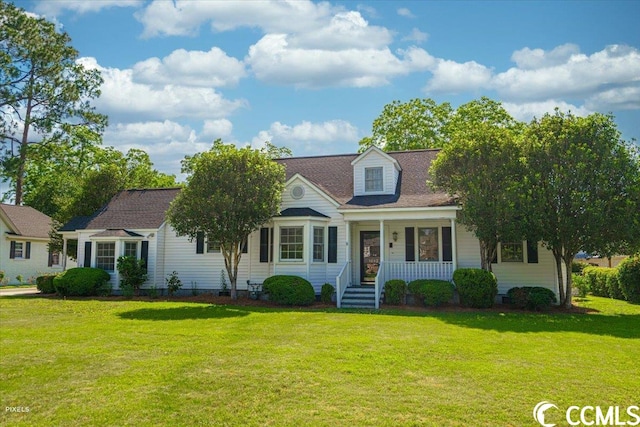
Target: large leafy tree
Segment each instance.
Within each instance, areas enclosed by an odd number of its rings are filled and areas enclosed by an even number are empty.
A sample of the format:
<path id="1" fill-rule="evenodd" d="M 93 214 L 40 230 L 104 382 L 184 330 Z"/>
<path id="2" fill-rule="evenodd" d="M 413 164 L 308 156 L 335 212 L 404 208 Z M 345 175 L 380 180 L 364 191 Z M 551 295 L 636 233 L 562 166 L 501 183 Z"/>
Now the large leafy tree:
<path id="1" fill-rule="evenodd" d="M 183 169 L 189 174 L 186 186 L 174 200 L 167 213 L 168 220 L 177 233 L 193 239 L 201 232 L 210 240 L 218 242 L 225 261 L 225 266 L 230 281 L 232 298 L 237 298 L 236 287 L 238 267 L 241 257 L 241 249 L 249 234 L 258 228 L 279 212 L 285 177 L 284 167 L 274 161 L 267 150 L 255 150 L 248 147 L 242 148 L 224 144 L 219 139 L 214 142 L 211 150 L 186 159 Z"/>
<path id="2" fill-rule="evenodd" d="M 525 140 L 525 157 L 527 161 L 528 203 L 527 212 L 531 219 L 532 228 L 555 256 L 561 303 L 571 307 L 571 273 L 571 263 L 578 251 L 620 247 L 626 243 L 633 244 L 639 240 L 637 225 L 640 178 L 639 163 L 628 145 L 623 141 L 612 117 L 596 113 L 583 118 L 556 110 L 554 114 L 548 114 L 531 122 Z"/>
<path id="3" fill-rule="evenodd" d="M 58 33 L 53 23 L 27 14 L 12 4 L 0 0 L 0 138 L 2 142 L 2 178 L 11 183 L 16 205 L 22 202 L 26 171 L 31 161 L 35 160 L 31 146 L 36 145 L 46 146 L 77 141 L 78 129 L 82 129 L 83 140 L 96 144 L 100 142 L 101 135 L 107 123 L 107 117 L 96 112 L 89 102 L 100 95 L 101 76 L 97 70 L 87 70 L 77 62 L 79 52 L 71 46 L 71 40 L 67 33 Z"/>
<path id="4" fill-rule="evenodd" d="M 522 179 L 521 150 L 517 140 L 522 130 L 522 124 L 514 120 L 499 103 L 485 97 L 460 106 L 452 117 L 448 126 L 451 138 L 433 163 L 430 171 L 433 179 L 432 184 L 457 196 L 461 208 L 457 219 L 480 240 L 481 264 L 483 269 L 491 271 L 491 263 L 496 254 L 498 242 L 522 238 L 525 233 L 523 218 L 520 213 L 521 199 L 520 183 Z"/>
<path id="5" fill-rule="evenodd" d="M 425 99 L 415 99 L 405 102 L 395 101 L 385 106 L 379 117 L 374 120 L 372 128 L 372 135 L 364 138 L 359 143 L 361 153 L 372 145 L 377 146 L 386 151 L 398 151 L 428 148 L 439 148 L 445 146 L 449 139 L 447 131 L 447 125 L 453 112 L 449 103 L 437 104 L 433 99 L 427 98 Z"/>

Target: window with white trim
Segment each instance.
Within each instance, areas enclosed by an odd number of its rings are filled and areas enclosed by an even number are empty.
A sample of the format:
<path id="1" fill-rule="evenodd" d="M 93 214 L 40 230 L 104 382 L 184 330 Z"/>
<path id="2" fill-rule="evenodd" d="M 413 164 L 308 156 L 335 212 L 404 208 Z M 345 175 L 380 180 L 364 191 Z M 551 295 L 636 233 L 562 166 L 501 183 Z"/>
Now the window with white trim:
<path id="1" fill-rule="evenodd" d="M 138 246 L 137 242 L 133 241 L 129 241 L 124 243 L 124 256 L 132 257 L 137 258 L 137 246 Z"/>
<path id="2" fill-rule="evenodd" d="M 107 271 L 115 271 L 115 242 L 96 242 L 96 268 L 100 268 Z"/>
<path id="3" fill-rule="evenodd" d="M 383 167 L 370 167 L 365 169 L 365 192 L 378 192 L 383 191 Z"/>
<path id="4" fill-rule="evenodd" d="M 524 257 L 523 242 L 507 242 L 505 243 L 501 243 L 501 262 L 524 262 Z"/>
<path id="5" fill-rule="evenodd" d="M 22 242 L 17 242 L 17 241 L 13 244 L 15 245 L 14 254 L 14 258 L 16 259 L 20 259 L 24 258 L 24 243 Z"/>
<path id="6" fill-rule="evenodd" d="M 299 261 L 303 260 L 303 229 L 302 225 L 297 227 L 280 227 L 280 261 Z"/>
<path id="7" fill-rule="evenodd" d="M 427 228 L 418 228 L 419 256 L 419 261 L 439 261 L 439 252 L 438 229 L 437 227 L 429 227 Z"/>
<path id="8" fill-rule="evenodd" d="M 220 253 L 221 251 L 220 243 L 218 241 L 212 240 L 208 240 L 206 249 L 207 253 Z"/>
<path id="9" fill-rule="evenodd" d="M 313 227 L 313 262 L 324 262 L 324 241 L 325 227 Z"/>

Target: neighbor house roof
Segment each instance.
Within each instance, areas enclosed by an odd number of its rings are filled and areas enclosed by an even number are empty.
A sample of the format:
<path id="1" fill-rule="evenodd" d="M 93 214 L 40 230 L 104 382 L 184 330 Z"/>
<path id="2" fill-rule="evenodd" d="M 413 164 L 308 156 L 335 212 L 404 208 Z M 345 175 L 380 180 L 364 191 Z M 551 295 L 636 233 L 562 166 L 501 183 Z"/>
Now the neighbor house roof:
<path id="1" fill-rule="evenodd" d="M 455 199 L 446 193 L 432 190 L 426 182 L 431 179 L 428 171 L 439 150 L 428 149 L 385 153 L 397 161 L 401 169 L 395 194 L 389 195 L 354 196 L 354 170 L 352 163 L 360 154 L 354 154 L 308 157 L 297 157 L 278 159 L 277 161 L 286 166 L 286 180 L 297 174 L 304 177 L 336 200 L 340 204 L 342 209 L 391 208 L 448 206 L 455 205 Z"/>
<path id="2" fill-rule="evenodd" d="M 30 237 L 48 239 L 52 221 L 50 217 L 39 211 L 29 206 L 19 206 L 4 204 L 0 204 L 1 217 L 6 221 L 8 227 L 14 235 L 25 237 Z"/>
<path id="3" fill-rule="evenodd" d="M 92 230 L 158 229 L 165 220 L 165 214 L 172 200 L 176 197 L 180 190 L 179 188 L 171 188 L 167 189 L 142 189 L 124 190 L 115 195 L 107 204 L 90 217 L 75 217 L 63 226 L 59 231 Z"/>

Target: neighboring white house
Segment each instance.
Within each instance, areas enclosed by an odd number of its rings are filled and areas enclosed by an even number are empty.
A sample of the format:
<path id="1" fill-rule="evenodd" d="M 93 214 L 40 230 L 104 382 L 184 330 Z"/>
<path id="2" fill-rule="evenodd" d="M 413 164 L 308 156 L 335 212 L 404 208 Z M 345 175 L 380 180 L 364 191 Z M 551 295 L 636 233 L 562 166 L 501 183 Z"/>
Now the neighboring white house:
<path id="1" fill-rule="evenodd" d="M 51 218 L 35 209 L 27 206 L 19 206 L 4 204 L 0 204 L 0 270 L 4 272 L 4 282 L 12 284 L 19 283 L 18 276 L 21 276 L 23 282 L 34 281 L 35 277 L 42 274 L 62 271 L 62 264 L 60 254 L 48 252 L 49 234 L 51 226 Z"/>
<path id="2" fill-rule="evenodd" d="M 274 274 L 298 275 L 310 280 L 318 294 L 324 282 L 336 286 L 338 306 L 350 298 L 349 293 L 363 287 L 371 291 L 371 305 L 377 307 L 385 280 L 400 278 L 408 281 L 420 278 L 435 278 L 451 280 L 454 269 L 461 267 L 480 267 L 479 240 L 455 222 L 458 206 L 450 195 L 432 190 L 427 184 L 429 167 L 439 150 L 421 150 L 386 153 L 373 146 L 361 154 L 288 158 L 276 160 L 286 167 L 286 182 L 280 214 L 249 236 L 239 268 L 238 289 L 247 289 L 247 282 L 260 282 Z M 144 258 L 147 262 L 149 275 L 148 286 L 165 287 L 165 276 L 176 270 L 186 289 L 220 289 L 224 260 L 216 245 L 202 236 L 190 242 L 186 237 L 178 237 L 163 216 L 179 189 L 123 190 L 91 218 L 76 218 L 61 229 L 65 240 L 78 238 L 78 259 L 80 265 L 99 267 L 111 272 L 114 285 L 119 283 L 115 263 L 118 256 L 128 254 Z M 536 242 L 502 242 L 493 270 L 497 277 L 501 295 L 514 286 L 544 286 L 558 293 L 553 255 Z"/>

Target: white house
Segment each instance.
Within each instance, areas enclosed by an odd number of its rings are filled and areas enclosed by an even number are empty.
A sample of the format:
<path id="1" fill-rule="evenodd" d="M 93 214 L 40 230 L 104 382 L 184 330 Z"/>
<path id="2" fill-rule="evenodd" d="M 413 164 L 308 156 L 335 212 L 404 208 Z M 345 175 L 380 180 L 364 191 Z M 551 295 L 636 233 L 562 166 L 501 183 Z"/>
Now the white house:
<path id="1" fill-rule="evenodd" d="M 27 206 L 19 206 L 4 204 L 0 204 L 0 269 L 4 274 L 4 282 L 13 284 L 21 282 L 17 276 L 21 276 L 23 282 L 31 281 L 43 273 L 50 273 L 62 271 L 62 263 L 59 253 L 52 253 L 48 250 L 49 236 L 49 231 L 51 227 L 51 218 L 35 209 Z"/>
<path id="2" fill-rule="evenodd" d="M 439 150 L 421 150 L 386 153 L 374 146 L 363 153 L 312 157 L 295 157 L 276 160 L 286 167 L 286 184 L 280 214 L 249 236 L 239 268 L 238 289 L 246 289 L 248 282 L 260 282 L 274 274 L 298 275 L 310 280 L 318 294 L 324 282 L 336 286 L 338 306 L 369 304 L 377 309 L 385 280 L 399 278 L 409 281 L 420 278 L 436 278 L 450 280 L 456 267 L 480 267 L 480 252 L 478 239 L 456 222 L 457 204 L 450 195 L 432 190 L 427 184 L 429 167 Z M 119 255 L 131 254 L 147 259 L 149 275 L 148 286 L 165 287 L 165 276 L 176 270 L 185 288 L 219 289 L 224 262 L 215 242 L 209 242 L 203 235 L 191 242 L 185 237 L 178 237 L 163 216 L 179 189 L 157 189 L 153 190 L 129 190 L 121 192 L 91 218 L 76 218 L 62 228 L 64 239 L 78 239 L 78 259 L 80 265 L 100 267 L 111 272 L 114 285 L 118 283 L 115 261 Z M 498 279 L 500 294 L 515 286 L 544 286 L 558 293 L 553 255 L 536 242 L 502 242 L 493 270 Z"/>

